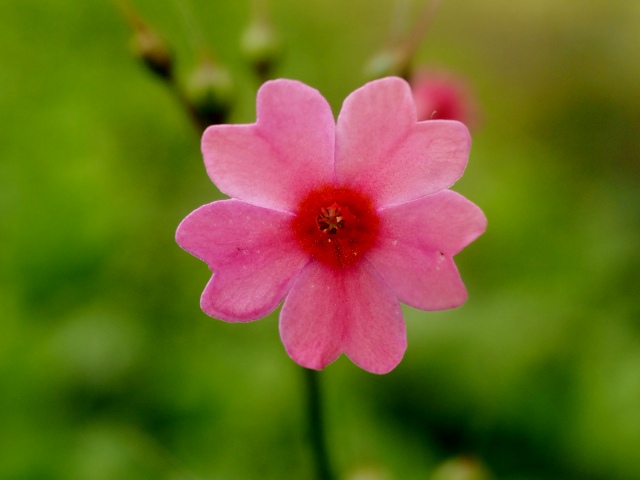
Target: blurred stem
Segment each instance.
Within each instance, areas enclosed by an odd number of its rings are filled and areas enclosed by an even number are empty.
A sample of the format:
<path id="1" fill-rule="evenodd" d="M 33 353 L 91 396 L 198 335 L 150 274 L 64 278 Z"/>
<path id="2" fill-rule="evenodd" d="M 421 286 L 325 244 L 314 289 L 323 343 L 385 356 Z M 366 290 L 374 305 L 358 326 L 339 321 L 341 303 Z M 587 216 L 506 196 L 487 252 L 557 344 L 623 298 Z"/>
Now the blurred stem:
<path id="1" fill-rule="evenodd" d="M 175 4 L 180 13 L 192 50 L 199 52 L 205 51 L 208 52 L 208 50 L 203 31 L 193 12 L 191 3 L 187 0 L 175 0 Z"/>
<path id="2" fill-rule="evenodd" d="M 129 24 L 133 31 L 135 52 L 137 56 L 155 76 L 165 83 L 171 92 L 188 115 L 193 125 L 200 134 L 209 126 L 198 114 L 194 106 L 184 92 L 175 75 L 171 53 L 168 47 L 160 37 L 147 23 L 134 8 L 128 0 L 111 0 Z"/>
<path id="3" fill-rule="evenodd" d="M 394 6 L 390 20 L 390 24 L 388 38 L 388 44 L 391 45 L 400 44 L 409 29 L 409 24 L 411 16 L 411 8 L 412 0 L 396 0 Z"/>
<path id="4" fill-rule="evenodd" d="M 407 56 L 411 57 L 415 54 L 435 17 L 442 1 L 443 0 L 432 0 L 427 2 L 426 2 L 416 23 L 411 34 L 406 41 Z"/>
<path id="5" fill-rule="evenodd" d="M 322 414 L 320 389 L 319 380 L 319 371 L 304 368 L 305 381 L 307 392 L 307 412 L 309 424 L 309 434 L 312 448 L 315 459 L 318 480 L 334 480 L 329 461 Z"/>
<path id="6" fill-rule="evenodd" d="M 419 16 L 414 26 L 409 35 L 400 46 L 400 60 L 397 66 L 398 74 L 407 79 L 410 77 L 411 63 L 423 40 L 431 24 L 434 19 L 439 8 L 442 0 L 430 0 L 425 3 Z"/>
<path id="7" fill-rule="evenodd" d="M 388 41 L 386 45 L 379 54 L 375 55 L 367 68 L 367 76 L 372 79 L 390 75 L 400 76 L 408 80 L 411 76 L 412 62 L 431 24 L 435 17 L 442 0 L 426 0 L 416 20 L 412 27 L 399 29 L 405 22 L 402 17 L 407 16 L 403 11 L 407 6 L 406 2 L 397 1 L 396 18 L 393 23 Z"/>

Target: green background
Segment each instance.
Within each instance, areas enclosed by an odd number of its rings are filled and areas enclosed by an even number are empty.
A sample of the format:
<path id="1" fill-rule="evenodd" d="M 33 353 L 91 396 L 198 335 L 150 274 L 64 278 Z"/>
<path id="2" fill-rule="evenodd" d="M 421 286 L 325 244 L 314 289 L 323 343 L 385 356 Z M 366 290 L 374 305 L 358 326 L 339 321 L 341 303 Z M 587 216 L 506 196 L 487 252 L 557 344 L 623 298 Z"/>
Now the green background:
<path id="1" fill-rule="evenodd" d="M 174 230 L 186 213 L 221 196 L 205 175 L 199 150 L 199 135 L 170 91 L 138 63 L 128 50 L 131 30 L 116 7 L 107 1 L 1 0 L 0 5 L 0 473 L 1 479 L 312 479 L 311 458 L 305 435 L 302 371 L 287 356 L 278 338 L 277 315 L 242 326 L 212 320 L 199 310 L 199 296 L 211 272 L 174 243 Z M 640 479 L 640 86 L 640 3 L 631 0 L 557 1 L 469 0 L 443 3 L 417 53 L 416 64 L 448 67 L 468 78 L 483 110 L 465 177 L 453 187 L 483 208 L 490 222 L 486 233 L 456 258 L 470 296 L 463 308 L 435 314 L 406 309 L 409 347 L 403 363 L 387 376 L 368 375 L 343 357 L 322 372 L 330 454 L 343 480 L 451 478 L 437 466 L 462 455 L 474 458 L 493 478 L 509 480 L 566 479 Z M 270 3 L 271 19 L 284 40 L 285 53 L 276 75 L 301 80 L 323 91 L 337 115 L 343 98 L 365 81 L 363 69 L 388 36 L 392 22 L 400 33 L 419 8 L 418 2 L 370 0 L 278 0 Z M 231 122 L 252 122 L 257 83 L 239 52 L 238 40 L 249 19 L 249 4 L 238 1 L 135 0 L 136 10 L 173 46 L 181 81 L 195 65 L 200 36 L 232 73 L 238 96 Z"/>

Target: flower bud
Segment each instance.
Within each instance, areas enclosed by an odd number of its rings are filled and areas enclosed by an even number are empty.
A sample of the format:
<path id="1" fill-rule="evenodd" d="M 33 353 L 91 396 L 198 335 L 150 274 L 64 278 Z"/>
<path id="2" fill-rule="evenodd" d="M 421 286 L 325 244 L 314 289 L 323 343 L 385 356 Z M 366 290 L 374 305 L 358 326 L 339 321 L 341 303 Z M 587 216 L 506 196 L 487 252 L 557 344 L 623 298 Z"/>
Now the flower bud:
<path id="1" fill-rule="evenodd" d="M 460 456 L 447 460 L 438 467 L 431 478 L 431 480 L 490 480 L 493 478 L 480 461 L 471 457 Z"/>
<path id="2" fill-rule="evenodd" d="M 444 70 L 420 70 L 411 76 L 410 83 L 417 111 L 417 116 L 419 121 L 438 119 L 456 120 L 466 124 L 468 128 L 472 129 L 478 126 L 480 118 L 480 111 L 476 99 L 464 78 Z"/>
<path id="3" fill-rule="evenodd" d="M 282 43 L 278 34 L 271 24 L 265 18 L 256 18 L 246 28 L 241 38 L 240 44 L 241 50 L 246 59 L 250 64 L 257 76 L 263 81 L 269 78 L 275 66 L 282 56 Z"/>
<path id="4" fill-rule="evenodd" d="M 231 110 L 234 99 L 233 83 L 229 71 L 224 67 L 214 63 L 209 57 L 203 57 L 199 64 L 188 78 L 186 86 L 186 96 L 195 116 L 201 124 L 206 125 L 225 123 Z"/>
<path id="5" fill-rule="evenodd" d="M 140 22 L 136 22 L 135 31 L 132 43 L 133 49 L 137 57 L 141 59 L 147 67 L 154 73 L 164 79 L 171 79 L 173 74 L 173 66 L 172 57 L 164 41 L 151 29 Z"/>

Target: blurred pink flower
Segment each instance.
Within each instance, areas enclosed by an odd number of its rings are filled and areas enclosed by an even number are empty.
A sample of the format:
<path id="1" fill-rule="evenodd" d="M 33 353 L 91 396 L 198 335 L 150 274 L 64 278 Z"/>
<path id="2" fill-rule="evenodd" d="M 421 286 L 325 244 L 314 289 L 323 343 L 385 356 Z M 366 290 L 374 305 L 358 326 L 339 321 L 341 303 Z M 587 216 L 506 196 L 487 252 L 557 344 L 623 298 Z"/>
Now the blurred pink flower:
<path id="1" fill-rule="evenodd" d="M 411 86 L 417 111 L 417 117 L 419 121 L 436 119 L 457 120 L 472 128 L 477 125 L 479 118 L 479 111 L 474 97 L 471 93 L 466 81 L 462 78 L 444 70 L 420 70 L 411 77 Z"/>
<path id="2" fill-rule="evenodd" d="M 386 78 L 368 83 L 348 96 L 336 123 L 329 105 L 319 92 L 295 80 L 277 80 L 264 83 L 257 95 L 257 122 L 249 125 L 213 125 L 203 133 L 202 148 L 206 169 L 212 181 L 231 199 L 212 202 L 192 212 L 178 227 L 176 238 L 181 247 L 206 262 L 214 273 L 201 297 L 201 308 L 211 316 L 230 322 L 246 322 L 266 316 L 285 299 L 280 315 L 280 335 L 290 357 L 305 368 L 321 369 L 344 353 L 361 368 L 376 373 L 387 373 L 399 363 L 406 349 L 405 326 L 399 301 L 426 311 L 458 307 L 468 296 L 451 257 L 485 231 L 486 220 L 480 208 L 448 188 L 463 174 L 471 144 L 467 127 L 456 121 L 433 121 L 418 123 L 409 85 L 399 78 Z"/>

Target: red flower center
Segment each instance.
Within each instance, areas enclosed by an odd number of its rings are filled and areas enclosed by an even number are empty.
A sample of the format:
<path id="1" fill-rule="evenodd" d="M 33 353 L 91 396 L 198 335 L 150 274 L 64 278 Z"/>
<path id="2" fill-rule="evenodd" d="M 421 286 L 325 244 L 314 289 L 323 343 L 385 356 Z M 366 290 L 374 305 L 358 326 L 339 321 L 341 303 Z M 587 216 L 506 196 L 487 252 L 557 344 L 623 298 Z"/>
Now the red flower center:
<path id="1" fill-rule="evenodd" d="M 325 186 L 311 192 L 300 201 L 296 214 L 290 226 L 303 250 L 325 264 L 338 268 L 349 266 L 359 261 L 374 245 L 378 237 L 379 225 L 379 218 L 369 197 L 358 191 L 345 187 Z"/>

